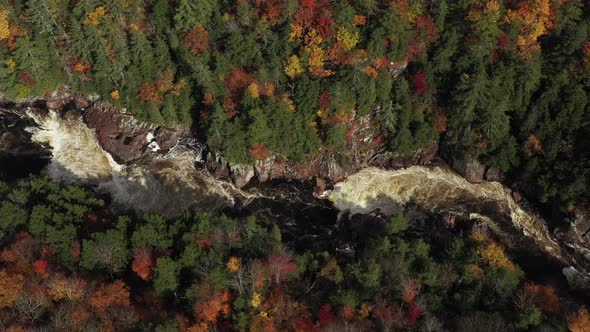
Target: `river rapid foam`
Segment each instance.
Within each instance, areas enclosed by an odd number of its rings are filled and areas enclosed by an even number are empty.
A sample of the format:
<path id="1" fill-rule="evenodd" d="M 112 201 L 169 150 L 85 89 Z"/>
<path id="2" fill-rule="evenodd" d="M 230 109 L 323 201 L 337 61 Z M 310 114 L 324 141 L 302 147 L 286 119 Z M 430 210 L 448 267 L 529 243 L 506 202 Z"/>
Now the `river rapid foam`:
<path id="1" fill-rule="evenodd" d="M 250 195 L 239 190 L 229 183 L 215 179 L 205 172 L 195 169 L 195 161 L 199 160 L 201 151 L 196 151 L 188 145 L 178 145 L 165 155 L 158 154 L 132 165 L 122 165 L 117 163 L 108 152 L 103 149 L 97 139 L 94 130 L 87 127 L 78 113 L 70 112 L 62 115 L 55 112 L 45 112 L 29 109 L 27 113 L 39 126 L 29 128 L 33 141 L 48 146 L 52 152 L 52 159 L 47 168 L 47 174 L 53 179 L 76 183 L 83 183 L 97 185 L 99 189 L 108 192 L 117 204 L 127 207 L 131 207 L 139 213 L 157 212 L 169 217 L 176 216 L 185 209 L 194 208 L 200 211 L 212 211 L 235 204 L 236 197 L 249 199 Z"/>
<path id="2" fill-rule="evenodd" d="M 472 184 L 450 169 L 439 167 L 415 166 L 398 170 L 386 170 L 375 168 L 366 168 L 351 176 L 343 182 L 337 184 L 329 196 L 339 210 L 349 210 L 353 213 L 367 213 L 378 208 L 387 213 L 391 213 L 399 206 L 404 206 L 409 203 L 415 203 L 419 208 L 436 213 L 447 212 L 469 216 L 481 216 L 497 221 L 504 219 L 509 219 L 517 229 L 522 230 L 523 234 L 533 238 L 548 252 L 554 255 L 559 254 L 561 250 L 557 242 L 553 240 L 543 219 L 522 209 L 514 200 L 509 189 L 496 182 L 486 182 L 479 184 Z"/>

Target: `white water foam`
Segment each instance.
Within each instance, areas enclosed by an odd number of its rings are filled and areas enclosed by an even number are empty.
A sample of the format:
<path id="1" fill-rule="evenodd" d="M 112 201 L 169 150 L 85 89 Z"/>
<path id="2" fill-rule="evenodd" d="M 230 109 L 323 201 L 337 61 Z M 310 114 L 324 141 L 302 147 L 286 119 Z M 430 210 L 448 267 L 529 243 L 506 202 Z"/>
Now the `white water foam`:
<path id="1" fill-rule="evenodd" d="M 450 212 L 463 214 L 467 216 L 475 209 L 486 206 L 496 209 L 491 216 L 501 216 L 510 219 L 514 226 L 522 231 L 524 235 L 531 237 L 547 252 L 559 257 L 561 256 L 561 249 L 559 245 L 551 236 L 544 220 L 523 210 L 514 200 L 509 190 L 497 182 L 484 182 L 480 184 L 472 184 L 451 170 L 440 167 L 430 167 L 415 166 L 398 170 L 385 170 L 374 168 L 366 168 L 351 176 L 343 182 L 336 184 L 334 190 L 329 193 L 329 197 L 340 211 L 349 210 L 353 213 L 367 213 L 377 208 L 387 213 L 391 213 L 410 202 L 414 203 L 423 209 L 435 212 Z"/>
<path id="2" fill-rule="evenodd" d="M 150 160 L 141 164 L 128 166 L 118 164 L 99 144 L 94 130 L 87 127 L 79 114 L 71 112 L 61 116 L 54 112 L 45 113 L 29 110 L 27 114 L 40 126 L 30 129 L 33 141 L 47 145 L 52 149 L 53 158 L 47 169 L 48 175 L 53 179 L 70 182 L 96 184 L 101 189 L 111 194 L 116 203 L 133 209 L 140 213 L 157 212 L 169 217 L 182 213 L 183 209 L 194 208 L 201 211 L 210 211 L 234 204 L 234 196 L 248 197 L 248 194 L 241 192 L 230 184 L 213 178 L 207 174 L 196 170 L 193 163 L 200 157 L 192 150 L 181 146 L 174 148 L 172 152 L 162 156 L 157 156 Z M 146 144 L 154 143 L 151 138 Z"/>

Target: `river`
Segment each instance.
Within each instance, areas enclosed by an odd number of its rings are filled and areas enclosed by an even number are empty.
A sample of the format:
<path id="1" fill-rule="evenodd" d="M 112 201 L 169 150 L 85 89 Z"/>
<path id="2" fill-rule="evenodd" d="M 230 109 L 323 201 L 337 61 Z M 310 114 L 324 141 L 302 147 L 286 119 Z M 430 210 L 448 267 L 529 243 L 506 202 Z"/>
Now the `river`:
<path id="1" fill-rule="evenodd" d="M 453 215 L 484 222 L 499 235 L 511 249 L 539 251 L 558 262 L 558 266 L 570 268 L 564 270 L 571 284 L 587 276 L 578 257 L 563 249 L 562 245 L 552 237 L 544 220 L 533 212 L 524 209 L 512 198 L 511 191 L 498 182 L 470 183 L 449 168 L 417 166 L 395 170 L 366 168 L 340 182 L 321 199 L 313 195 L 313 187 L 301 182 L 273 181 L 249 190 L 240 190 L 228 182 L 217 179 L 210 175 L 204 167 L 196 167 L 201 161 L 202 151 L 189 144 L 179 144 L 165 154 L 155 152 L 131 165 L 118 164 L 100 145 L 93 130 L 87 127 L 79 113 L 71 111 L 64 114 L 29 108 L 15 116 L 12 112 L 0 111 L 0 117 L 4 122 L 1 134 L 10 133 L 11 143 L 1 148 L 20 146 L 31 151 L 12 151 L 12 158 L 0 152 L 0 176 L 9 177 L 21 176 L 28 171 L 34 174 L 43 168 L 47 175 L 55 180 L 92 185 L 111 196 L 116 206 L 133 209 L 140 214 L 154 212 L 173 217 L 186 209 L 205 211 L 230 211 L 235 214 L 254 214 L 262 220 L 282 220 L 281 227 L 292 245 L 298 247 L 326 245 L 331 239 L 338 220 L 338 211 L 353 214 L 367 214 L 377 209 L 386 214 L 402 209 L 410 204 L 429 213 Z M 146 137 L 146 147 L 150 140 Z"/>

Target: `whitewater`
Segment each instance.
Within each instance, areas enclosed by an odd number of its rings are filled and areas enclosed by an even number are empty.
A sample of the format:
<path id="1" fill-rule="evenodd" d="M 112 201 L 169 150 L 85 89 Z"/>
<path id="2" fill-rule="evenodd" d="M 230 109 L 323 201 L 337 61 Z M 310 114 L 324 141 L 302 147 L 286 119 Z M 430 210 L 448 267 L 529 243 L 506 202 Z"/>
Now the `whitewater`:
<path id="1" fill-rule="evenodd" d="M 189 147 L 180 145 L 174 148 L 166 155 L 153 154 L 153 157 L 130 166 L 118 164 L 109 153 L 103 149 L 98 141 L 94 130 L 87 127 L 79 114 L 72 112 L 61 115 L 53 111 L 45 112 L 29 109 L 26 114 L 35 121 L 37 126 L 29 128 L 33 141 L 51 147 L 52 159 L 46 170 L 50 178 L 72 183 L 81 183 L 97 185 L 99 189 L 110 194 L 116 204 L 132 208 L 139 213 L 159 213 L 169 217 L 176 216 L 186 209 L 194 209 L 200 211 L 214 211 L 224 207 L 233 206 L 237 197 L 249 199 L 252 195 L 239 190 L 229 183 L 215 179 L 208 174 L 195 168 L 195 161 L 200 160 L 199 151 L 195 151 Z M 150 143 L 146 138 L 146 146 Z"/>

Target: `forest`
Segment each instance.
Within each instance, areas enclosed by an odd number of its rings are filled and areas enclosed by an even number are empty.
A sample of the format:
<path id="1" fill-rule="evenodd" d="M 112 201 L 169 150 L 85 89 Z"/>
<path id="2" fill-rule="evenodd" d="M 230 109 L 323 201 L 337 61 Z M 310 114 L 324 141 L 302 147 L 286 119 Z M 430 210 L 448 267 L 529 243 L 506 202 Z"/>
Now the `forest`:
<path id="1" fill-rule="evenodd" d="M 590 202 L 590 5 L 583 0 L 45 0 L 0 0 L 0 96 L 15 100 L 60 93 L 92 97 L 153 124 L 190 126 L 210 149 L 233 164 L 252 164 L 273 155 L 283 160 L 305 162 L 325 148 L 344 157 L 354 120 L 369 119 L 376 127 L 372 141 L 382 143 L 387 153 L 405 156 L 436 141 L 446 159 L 477 159 L 499 174 L 537 206 L 551 211 L 553 220 L 570 222 L 573 208 Z M 451 241 L 418 233 L 413 216 L 402 213 L 377 218 L 352 255 L 334 251 L 293 248 L 278 226 L 280 219 L 271 223 L 249 216 L 183 212 L 183 216 L 169 221 L 157 214 L 136 215 L 111 204 L 111 198 L 91 188 L 55 182 L 42 175 L 0 183 L 0 330 L 130 331 L 375 331 L 589 331 L 590 313 L 584 307 L 572 309 L 551 286 L 532 281 L 495 237 L 467 225 L 458 226 Z"/>
<path id="2" fill-rule="evenodd" d="M 475 158 L 508 177 L 534 201 L 556 206 L 563 212 L 588 199 L 590 169 L 589 140 L 590 37 L 589 33 L 590 7 L 581 0 L 371 0 L 347 1 L 311 0 L 200 0 L 93 0 L 77 1 L 55 0 L 4 0 L 0 6 L 0 90 L 5 96 L 16 99 L 51 94 L 54 90 L 96 96 L 153 124 L 178 123 L 194 126 L 210 147 L 233 163 L 249 163 L 275 155 L 288 160 L 304 160 L 319 153 L 321 145 L 341 152 L 350 138 L 347 134 L 353 119 L 372 117 L 379 128 L 373 140 L 386 143 L 387 150 L 402 156 L 437 141 L 452 159 Z"/>
<path id="3" fill-rule="evenodd" d="M 187 213 L 169 221 L 156 214 L 147 214 L 140 218 L 110 206 L 109 199 L 87 188 L 55 182 L 43 177 L 33 177 L 10 184 L 0 182 L 0 329 L 4 331 L 58 330 L 64 331 L 299 331 L 511 331 L 537 328 L 541 331 L 588 331 L 590 315 L 584 307 L 573 309 L 552 287 L 530 281 L 520 267 L 512 261 L 505 248 L 489 234 L 467 223 L 454 231 L 454 236 L 418 235 L 416 221 L 403 213 L 354 221 L 358 227 L 367 228 L 366 235 L 357 240 L 356 253 L 291 248 L 283 238 L 277 220 L 264 224 L 252 216 L 232 217 L 221 215 Z"/>

